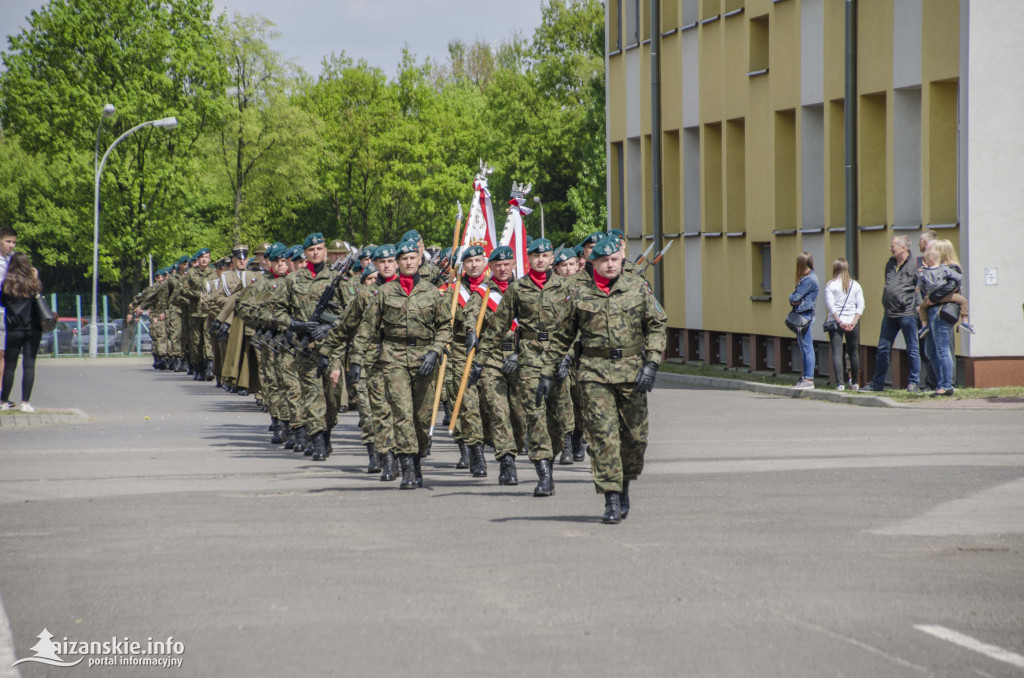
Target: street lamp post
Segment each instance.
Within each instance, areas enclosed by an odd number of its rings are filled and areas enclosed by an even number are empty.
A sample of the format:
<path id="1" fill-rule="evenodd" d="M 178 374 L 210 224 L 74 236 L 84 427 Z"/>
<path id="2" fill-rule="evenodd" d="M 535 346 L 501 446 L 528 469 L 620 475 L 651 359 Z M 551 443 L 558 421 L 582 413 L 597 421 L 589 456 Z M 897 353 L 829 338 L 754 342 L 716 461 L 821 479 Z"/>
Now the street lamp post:
<path id="1" fill-rule="evenodd" d="M 542 202 L 539 196 L 534 196 L 533 201 L 538 205 L 540 209 L 541 221 L 541 238 L 545 238 L 544 215 L 544 211 Z"/>
<path id="2" fill-rule="evenodd" d="M 100 194 L 100 181 L 102 170 L 109 155 L 120 142 L 130 135 L 142 128 L 150 126 L 172 129 L 178 125 L 175 117 L 169 117 L 142 123 L 130 129 L 117 138 L 106 151 L 102 159 L 96 167 L 95 178 L 94 213 L 94 232 L 93 277 L 91 315 L 91 326 L 89 332 L 89 357 L 97 357 L 98 333 L 96 329 L 97 315 L 98 275 L 98 250 L 99 228 Z M 107 117 L 108 107 L 104 106 L 104 116 Z M 113 115 L 113 107 L 108 105 Z"/>

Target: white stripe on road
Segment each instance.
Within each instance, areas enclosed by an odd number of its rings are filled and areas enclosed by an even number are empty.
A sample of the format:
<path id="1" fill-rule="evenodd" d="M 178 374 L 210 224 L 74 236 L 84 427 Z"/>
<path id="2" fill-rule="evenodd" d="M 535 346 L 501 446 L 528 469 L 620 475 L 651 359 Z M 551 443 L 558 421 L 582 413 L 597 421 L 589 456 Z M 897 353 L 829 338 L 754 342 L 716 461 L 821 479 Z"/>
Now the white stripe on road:
<path id="1" fill-rule="evenodd" d="M 8 619 L 5 612 L 1 597 L 0 600 L 0 678 L 20 678 L 20 671 L 13 665 L 16 659 L 14 652 L 13 638 Z"/>
<path id="2" fill-rule="evenodd" d="M 916 629 L 938 638 L 974 651 L 994 659 L 1008 663 L 1019 668 L 1024 668 L 1024 656 L 1001 648 L 997 646 L 985 643 L 966 635 L 938 625 L 914 625 Z"/>

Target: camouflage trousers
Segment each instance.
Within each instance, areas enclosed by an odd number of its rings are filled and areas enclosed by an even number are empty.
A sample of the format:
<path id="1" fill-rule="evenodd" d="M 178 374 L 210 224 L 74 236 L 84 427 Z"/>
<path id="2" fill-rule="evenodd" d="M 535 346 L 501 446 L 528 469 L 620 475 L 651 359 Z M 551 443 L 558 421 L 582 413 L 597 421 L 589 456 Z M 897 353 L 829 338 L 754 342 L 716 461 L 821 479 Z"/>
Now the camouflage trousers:
<path id="1" fill-rule="evenodd" d="M 595 489 L 599 493 L 612 491 L 621 492 L 623 480 L 636 480 L 643 470 L 648 433 L 647 393 L 637 392 L 633 383 L 609 384 L 593 382 L 581 382 L 582 404 L 588 438 Z"/>
<path id="2" fill-rule="evenodd" d="M 482 371 L 480 384 L 482 401 L 486 404 L 490 419 L 492 438 L 497 459 L 510 454 L 514 456 L 525 446 L 525 423 L 522 418 L 520 409 L 514 405 L 519 381 L 518 371 L 507 377 L 497 368 L 485 366 Z"/>
<path id="3" fill-rule="evenodd" d="M 462 442 L 469 446 L 483 445 L 484 431 L 481 413 L 480 385 L 466 386 L 453 433 L 454 440 Z M 454 408 L 466 363 L 466 352 L 457 348 L 453 352 L 452 359 L 447 365 L 445 382 L 448 387 L 447 394 L 447 402 Z M 451 381 L 447 380 L 449 370 L 451 374 Z"/>
<path id="4" fill-rule="evenodd" d="M 395 437 L 395 455 L 414 455 L 426 449 L 430 441 L 429 432 L 435 383 L 437 377 L 436 372 L 429 377 L 420 377 L 417 366 L 407 368 L 394 362 L 383 365 L 386 394 L 393 417 L 393 426 Z"/>
<path id="5" fill-rule="evenodd" d="M 360 438 L 362 445 L 375 444 L 374 421 L 370 405 L 368 391 L 368 377 L 360 380 L 354 385 L 349 384 L 349 408 L 357 411 L 359 416 Z"/>
<path id="6" fill-rule="evenodd" d="M 279 372 L 279 361 L 276 355 L 268 348 L 261 348 L 260 352 L 261 356 L 259 363 L 260 372 L 261 390 L 270 415 L 275 418 L 287 422 L 288 414 L 283 405 L 283 390 L 281 384 Z"/>
<path id="7" fill-rule="evenodd" d="M 189 360 L 194 365 L 202 365 L 204 361 L 213 359 L 213 353 L 209 333 L 209 322 L 203 317 L 194 316 L 189 318 Z"/>
<path id="8" fill-rule="evenodd" d="M 295 367 L 296 358 L 285 351 L 277 355 L 280 361 L 278 376 L 282 387 L 284 406 L 288 415 L 286 419 L 290 424 L 291 428 L 298 429 L 304 425 L 302 418 L 300 406 L 302 394 L 302 387 Z"/>
<path id="9" fill-rule="evenodd" d="M 549 397 L 538 406 L 535 394 L 541 375 L 540 370 L 527 366 L 519 368 L 519 382 L 517 390 L 517 401 L 529 435 L 528 456 L 531 461 L 554 458 L 554 449 L 561 450 L 564 431 L 563 426 L 565 407 L 572 408 L 568 400 L 568 383 L 553 381 Z"/>
<path id="10" fill-rule="evenodd" d="M 151 323 L 150 330 L 152 341 L 152 347 L 153 353 L 159 356 L 164 356 L 169 355 L 168 351 L 167 330 L 167 323 L 154 317 Z M 125 350 L 130 350 L 126 345 Z"/>
<path id="11" fill-rule="evenodd" d="M 180 357 L 187 354 L 183 349 L 182 332 L 182 317 L 180 312 L 175 310 L 166 313 L 167 331 L 168 354 L 175 357 Z"/>
<path id="12" fill-rule="evenodd" d="M 384 454 L 395 451 L 394 419 L 387 396 L 383 366 L 379 363 L 373 363 L 366 378 L 359 381 L 356 386 L 363 385 L 366 395 L 367 410 L 359 410 L 363 421 L 363 431 L 369 426 L 372 432 L 372 441 L 377 452 Z"/>
<path id="13" fill-rule="evenodd" d="M 298 415 L 301 425 L 305 426 L 309 436 L 335 426 L 337 422 L 338 409 L 336 397 L 328 397 L 328 393 L 333 387 L 327 374 L 320 377 L 316 376 L 317 359 L 300 353 L 294 359 L 294 367 L 300 386 L 300 399 L 298 405 Z"/>
<path id="14" fill-rule="evenodd" d="M 575 367 L 570 373 L 570 393 L 572 401 L 573 419 L 573 423 L 572 430 L 579 430 L 584 429 L 584 419 L 581 407 L 582 399 L 582 395 L 577 377 Z"/>

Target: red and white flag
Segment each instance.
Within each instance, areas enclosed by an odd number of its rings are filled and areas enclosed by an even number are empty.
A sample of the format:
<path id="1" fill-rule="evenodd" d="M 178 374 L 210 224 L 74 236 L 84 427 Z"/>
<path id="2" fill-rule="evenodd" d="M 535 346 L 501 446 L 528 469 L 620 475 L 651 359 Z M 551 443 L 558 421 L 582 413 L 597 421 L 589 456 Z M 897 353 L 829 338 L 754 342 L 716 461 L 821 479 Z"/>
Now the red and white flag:
<path id="1" fill-rule="evenodd" d="M 529 264 L 527 255 L 526 230 L 523 217 L 533 213 L 530 208 L 525 207 L 526 202 L 525 195 L 532 189 L 532 184 L 521 186 L 513 181 L 512 196 L 508 202 L 509 206 L 507 216 L 501 237 L 500 244 L 510 246 L 515 256 L 515 272 L 516 278 L 522 277 L 529 272 Z"/>
<path id="2" fill-rule="evenodd" d="M 491 198 L 486 178 L 493 170 L 481 162 L 481 170 L 474 179 L 474 193 L 460 248 L 455 261 L 460 261 L 463 248 L 476 244 L 484 248 L 485 256 L 489 256 L 498 243 Z"/>

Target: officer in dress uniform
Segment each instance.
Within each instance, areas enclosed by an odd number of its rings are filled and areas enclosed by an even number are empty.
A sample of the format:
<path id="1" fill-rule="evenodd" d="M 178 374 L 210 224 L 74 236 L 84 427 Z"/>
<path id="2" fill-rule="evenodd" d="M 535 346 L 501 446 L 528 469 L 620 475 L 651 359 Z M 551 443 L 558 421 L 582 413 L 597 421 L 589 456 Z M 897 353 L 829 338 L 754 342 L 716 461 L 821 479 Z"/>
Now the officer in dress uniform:
<path id="1" fill-rule="evenodd" d="M 590 254 L 594 272 L 589 280 L 573 289 L 567 298 L 569 309 L 568 324 L 579 345 L 580 359 L 578 374 L 583 400 L 582 409 L 590 439 L 590 450 L 595 490 L 605 496 L 604 523 L 615 524 L 628 515 L 630 508 L 630 482 L 639 478 L 643 468 L 648 432 L 647 394 L 652 388 L 666 344 L 666 315 L 647 284 L 638 276 L 622 275 L 621 240 L 610 235 L 595 244 Z M 558 367 L 567 374 L 569 354 Z"/>

